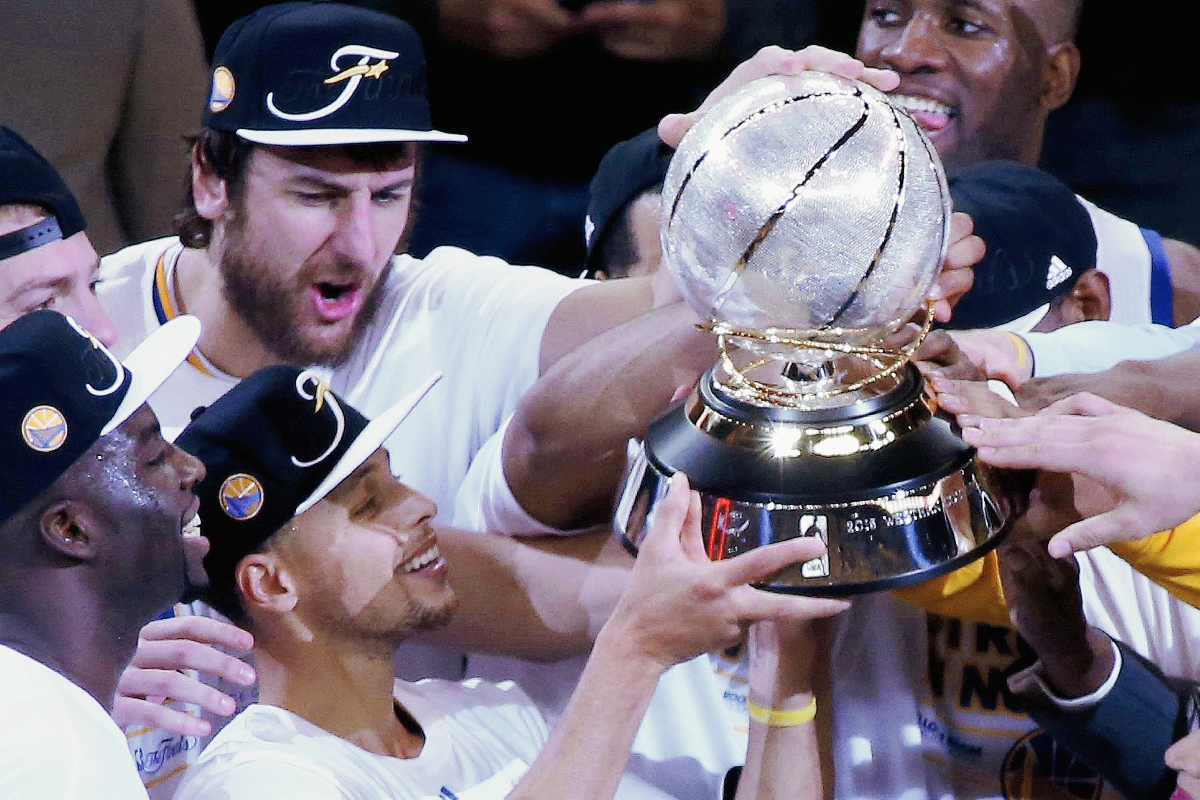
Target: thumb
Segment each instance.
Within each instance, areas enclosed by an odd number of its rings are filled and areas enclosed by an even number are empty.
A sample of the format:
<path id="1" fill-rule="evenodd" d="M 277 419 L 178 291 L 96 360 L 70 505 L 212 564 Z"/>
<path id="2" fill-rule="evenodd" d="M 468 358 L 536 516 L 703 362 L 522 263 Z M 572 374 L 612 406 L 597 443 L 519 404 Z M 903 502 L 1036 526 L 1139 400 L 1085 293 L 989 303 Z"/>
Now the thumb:
<path id="1" fill-rule="evenodd" d="M 1055 558 L 1067 558 L 1078 552 L 1084 551 L 1115 542 L 1138 537 L 1129 535 L 1130 527 L 1121 518 L 1118 508 L 1112 511 L 1071 524 L 1055 535 L 1049 541 L 1047 547 L 1049 554 Z"/>

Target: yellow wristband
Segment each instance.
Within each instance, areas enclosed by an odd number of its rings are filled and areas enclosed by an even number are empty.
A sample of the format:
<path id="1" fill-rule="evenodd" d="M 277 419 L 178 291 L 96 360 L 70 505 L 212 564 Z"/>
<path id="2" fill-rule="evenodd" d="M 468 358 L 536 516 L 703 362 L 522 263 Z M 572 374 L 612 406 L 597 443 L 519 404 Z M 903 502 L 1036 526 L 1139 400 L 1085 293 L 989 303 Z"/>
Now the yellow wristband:
<path id="1" fill-rule="evenodd" d="M 747 709 L 751 720 L 772 727 L 793 727 L 808 723 L 814 720 L 817 712 L 817 700 L 814 696 L 809 704 L 803 709 L 788 711 L 763 708 L 747 698 Z"/>
<path id="2" fill-rule="evenodd" d="M 1012 332 L 1004 332 L 1006 336 L 1011 339 L 1016 349 L 1017 359 L 1017 366 L 1023 369 L 1030 360 L 1029 345 L 1023 338 Z"/>

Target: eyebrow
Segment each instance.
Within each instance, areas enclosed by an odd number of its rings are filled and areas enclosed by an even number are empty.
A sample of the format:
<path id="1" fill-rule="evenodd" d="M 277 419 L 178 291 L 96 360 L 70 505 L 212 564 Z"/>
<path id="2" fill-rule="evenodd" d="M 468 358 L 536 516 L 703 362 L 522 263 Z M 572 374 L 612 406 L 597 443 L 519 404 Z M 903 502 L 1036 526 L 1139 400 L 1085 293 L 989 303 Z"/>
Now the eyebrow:
<path id="1" fill-rule="evenodd" d="M 1003 16 L 1003 11 L 994 5 L 983 0 L 949 0 L 948 5 L 952 7 L 967 7 L 988 14 L 999 16 Z"/>
<path id="2" fill-rule="evenodd" d="M 148 425 L 140 431 L 137 438 L 137 442 L 139 446 L 145 446 L 149 444 L 154 440 L 156 436 L 161 436 L 161 424 L 156 420 L 152 425 Z"/>

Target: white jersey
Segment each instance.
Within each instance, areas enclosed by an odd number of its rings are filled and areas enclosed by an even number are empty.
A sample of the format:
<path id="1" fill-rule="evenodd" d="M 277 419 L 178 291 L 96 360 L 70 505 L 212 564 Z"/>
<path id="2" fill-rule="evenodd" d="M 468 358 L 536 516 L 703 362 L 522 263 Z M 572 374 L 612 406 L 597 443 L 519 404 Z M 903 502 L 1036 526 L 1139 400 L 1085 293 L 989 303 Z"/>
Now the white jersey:
<path id="1" fill-rule="evenodd" d="M 426 741 L 415 758 L 404 759 L 373 754 L 281 708 L 257 703 L 244 710 L 213 739 L 178 791 L 174 800 L 200 800 L 217 797 L 233 800 L 294 800 L 382 800 L 501 800 L 515 787 L 534 761 L 548 737 L 544 721 L 527 697 L 512 684 L 495 685 L 476 681 L 457 683 L 430 680 L 412 684 L 396 681 L 395 698 L 420 726 Z"/>
<path id="2" fill-rule="evenodd" d="M 587 283 L 534 267 L 518 267 L 444 246 L 420 261 L 405 255 L 395 257 L 379 311 L 347 363 L 330 373 L 330 386 L 369 419 L 384 411 L 437 371 L 444 375 L 387 443 L 393 471 L 401 481 L 431 497 L 439 506 L 439 519 L 450 520 L 460 485 L 469 480 L 475 454 L 492 438 L 498 453 L 504 423 L 538 375 L 542 335 L 554 309 L 566 295 Z M 174 288 L 174 267 L 184 247 L 173 237 L 129 247 L 103 259 L 97 295 L 119 334 L 114 350 L 124 356 L 180 308 Z M 169 439 L 187 425 L 194 408 L 212 403 L 238 382 L 206 362 L 197 350 L 149 400 Z M 166 799 L 204 742 L 151 729 L 131 731 L 130 748 L 154 797 Z M 417 645 L 404 645 L 407 676 L 461 675 L 461 656 Z M 524 531 L 551 532 L 521 511 L 503 480 L 489 498 L 507 510 L 502 515 Z"/>
<path id="3" fill-rule="evenodd" d="M 0 757 L 0 797 L 30 800 L 144 800 L 147 796 L 129 755 L 122 732 L 102 706 L 88 692 L 40 662 L 6 646 L 0 645 Z"/>
<path id="4" fill-rule="evenodd" d="M 441 247 L 422 260 L 396 255 L 379 312 L 347 363 L 331 373 L 330 386 L 368 419 L 378 415 L 438 371 L 444 376 L 388 443 L 393 472 L 404 482 L 437 502 L 441 520 L 450 520 L 455 496 L 479 448 L 498 431 L 538 376 L 542 335 L 554 309 L 565 296 L 587 283 L 534 267 L 514 267 L 494 258 L 476 256 L 457 248 Z M 114 352 L 123 357 L 174 313 L 173 266 L 184 248 L 174 236 L 131 247 L 103 259 L 98 297 L 119 332 Z M 193 409 L 213 402 L 237 382 L 194 355 L 149 400 L 166 432 L 174 435 L 188 423 Z"/>

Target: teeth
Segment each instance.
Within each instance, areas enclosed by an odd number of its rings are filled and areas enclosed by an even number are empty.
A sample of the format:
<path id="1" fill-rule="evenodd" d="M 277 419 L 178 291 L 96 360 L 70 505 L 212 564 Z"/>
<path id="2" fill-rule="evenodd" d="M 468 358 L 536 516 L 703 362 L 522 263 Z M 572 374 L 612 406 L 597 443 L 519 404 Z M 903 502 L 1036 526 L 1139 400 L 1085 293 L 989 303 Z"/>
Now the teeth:
<path id="1" fill-rule="evenodd" d="M 402 569 L 405 573 L 414 571 L 426 565 L 439 558 L 439 552 L 437 546 L 435 545 L 429 549 L 408 561 L 403 565 Z"/>
<path id="2" fill-rule="evenodd" d="M 890 98 L 894 104 L 909 112 L 927 112 L 943 114 L 949 117 L 952 113 L 952 109 L 947 105 L 930 99 L 903 95 L 891 95 Z"/>
<path id="3" fill-rule="evenodd" d="M 199 538 L 201 535 L 201 526 L 200 515 L 197 514 L 183 526 L 182 533 L 183 538 L 188 539 Z"/>

